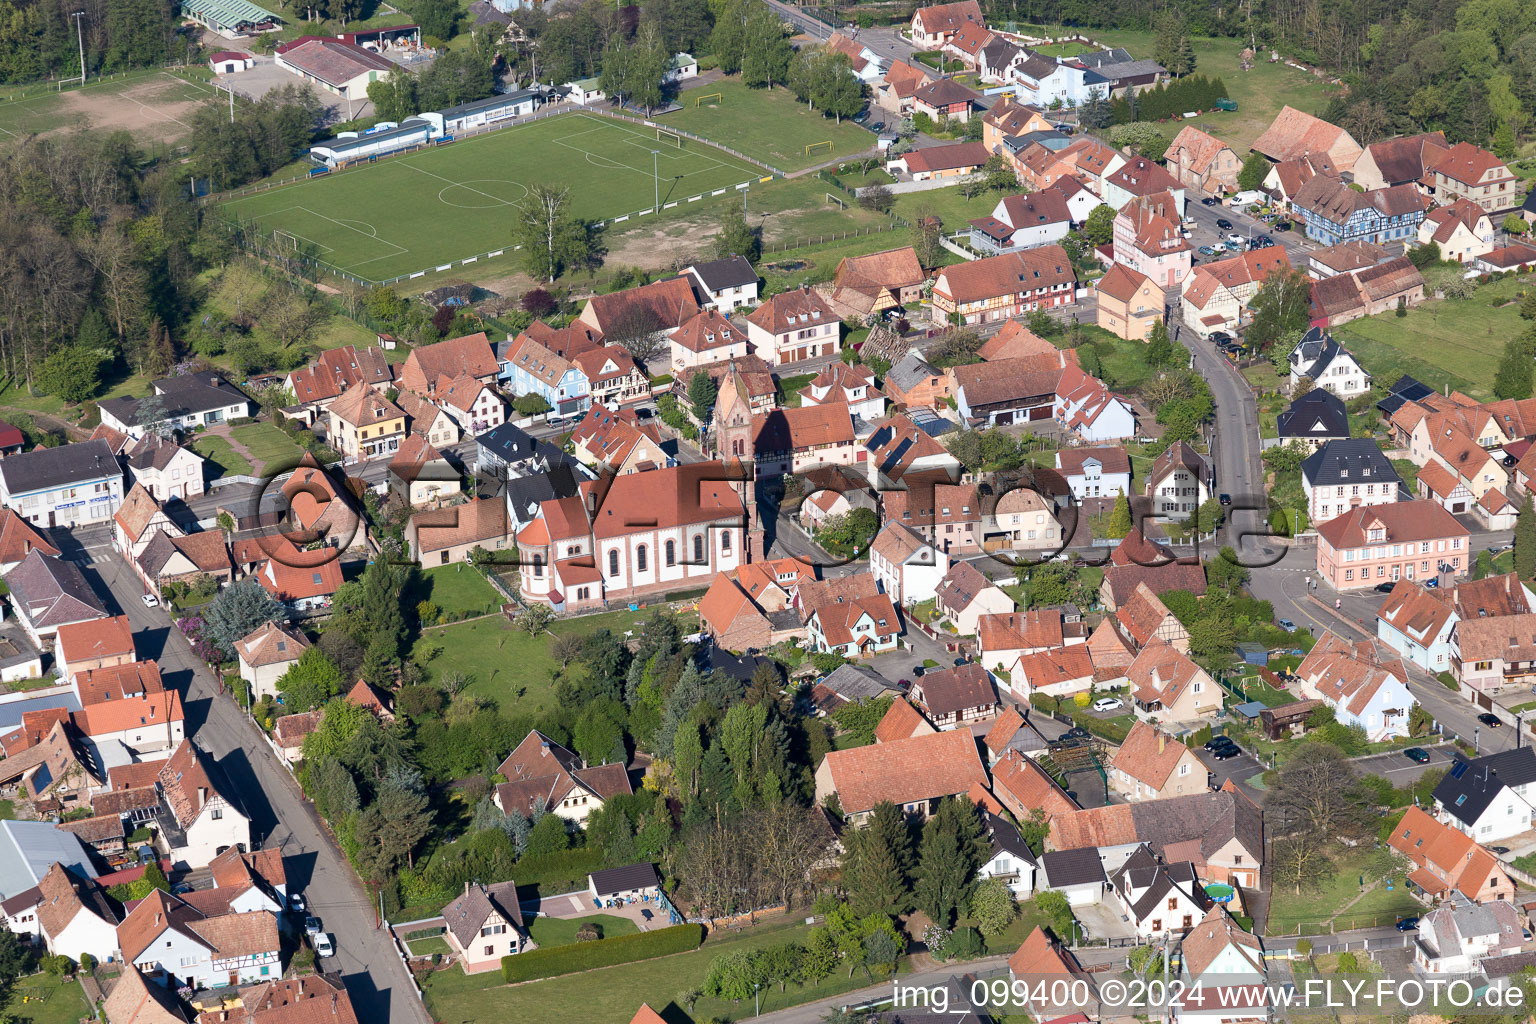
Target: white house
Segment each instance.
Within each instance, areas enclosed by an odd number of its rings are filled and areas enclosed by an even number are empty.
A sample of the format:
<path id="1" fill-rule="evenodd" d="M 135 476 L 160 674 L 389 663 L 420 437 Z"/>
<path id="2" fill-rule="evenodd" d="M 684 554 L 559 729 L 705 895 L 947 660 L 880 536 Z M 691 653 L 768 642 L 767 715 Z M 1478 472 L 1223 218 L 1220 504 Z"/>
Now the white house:
<path id="1" fill-rule="evenodd" d="M 743 256 L 732 256 L 721 259 L 689 265 L 680 272 L 688 278 L 701 305 L 727 315 L 739 307 L 755 304 L 758 298 L 759 280 L 757 272 Z"/>
<path id="2" fill-rule="evenodd" d="M 267 911 L 248 914 L 203 911 L 192 901 L 203 902 L 195 892 L 180 897 L 157 889 L 135 906 L 118 928 L 119 944 L 125 960 L 169 987 L 211 989 L 281 977 L 280 940 L 276 915 Z"/>
<path id="3" fill-rule="evenodd" d="M 1135 415 L 1128 401 L 1110 390 L 1096 378 L 1085 375 L 1075 386 L 1058 388 L 1052 410 L 1053 417 L 1065 426 L 1080 441 L 1094 444 L 1133 437 L 1136 433 Z"/>
<path id="4" fill-rule="evenodd" d="M 1410 711 L 1416 702 L 1406 683 L 1407 672 L 1397 658 L 1371 641 L 1355 646 L 1331 632 L 1326 632 L 1297 668 L 1303 694 L 1309 698 L 1322 700 L 1334 709 L 1336 721 L 1347 726 L 1360 725 L 1372 742 L 1408 736 Z"/>
<path id="5" fill-rule="evenodd" d="M 871 545 L 869 554 L 871 569 L 883 592 L 899 605 L 911 605 L 932 599 L 940 582 L 950 569 L 949 555 L 931 544 L 920 534 L 904 524 L 893 522 L 884 526 Z"/>
<path id="6" fill-rule="evenodd" d="M 495 390 L 487 383 L 466 375 L 447 382 L 440 381 L 432 396 L 439 407 L 449 414 L 464 432 L 478 435 L 500 426 L 505 422 L 505 406 Z"/>
<path id="7" fill-rule="evenodd" d="M 848 365 L 838 360 L 824 369 L 801 391 L 801 405 L 846 404 L 851 417 L 873 423 L 882 418 L 885 408 L 885 395 L 877 389 L 874 375 L 865 365 Z"/>
<path id="8" fill-rule="evenodd" d="M 1004 881 L 1017 900 L 1027 898 L 1034 890 L 1040 865 L 1015 826 L 1004 818 L 989 812 L 983 812 L 990 845 L 989 858 L 977 869 L 977 877 L 981 879 L 998 878 Z"/>
<path id="9" fill-rule="evenodd" d="M 1476 972 L 1481 959 L 1518 953 L 1523 945 L 1521 914 L 1512 903 L 1497 900 L 1477 905 L 1458 892 L 1447 901 L 1428 913 L 1421 919 L 1414 946 L 1414 965 L 1424 975 L 1447 974 L 1466 975 Z"/>
<path id="10" fill-rule="evenodd" d="M 1079 502 L 1091 497 L 1131 496 L 1131 468 L 1129 456 L 1123 447 L 1084 447 L 1059 450 L 1055 456 L 1055 467 L 1068 485 L 1074 498 Z"/>
<path id="11" fill-rule="evenodd" d="M 1536 813 L 1533 803 L 1536 798 L 1536 752 L 1529 745 L 1471 759 L 1457 754 L 1449 770 L 1433 792 L 1436 815 L 1440 821 L 1457 829 L 1482 844 L 1496 842 L 1530 830 Z"/>
<path id="12" fill-rule="evenodd" d="M 1212 493 L 1212 467 L 1210 461 L 1181 440 L 1168 447 L 1154 462 L 1148 476 L 1147 491 L 1153 502 L 1152 513 L 1154 517 L 1179 522 L 1189 520 Z"/>
<path id="13" fill-rule="evenodd" d="M 204 493 L 204 459 L 194 452 L 156 434 L 146 434 L 127 448 L 124 453 L 130 478 L 135 483 L 144 486 L 156 500 L 163 503 L 175 499 L 186 500 Z"/>
<path id="14" fill-rule="evenodd" d="M 840 321 L 836 313 L 817 292 L 805 288 L 774 295 L 746 317 L 748 336 L 756 354 L 771 366 L 836 354 L 840 346 Z"/>
<path id="15" fill-rule="evenodd" d="M 1108 881 L 1098 849 L 1092 846 L 1078 849 L 1046 852 L 1040 858 L 1041 877 L 1037 879 L 1037 890 L 1049 889 L 1064 894 L 1070 906 L 1087 906 L 1102 902 Z"/>
<path id="16" fill-rule="evenodd" d="M 664 83 L 675 83 L 698 76 L 698 62 L 692 55 L 685 52 L 678 52 L 672 58 L 666 71 L 663 76 Z"/>
<path id="17" fill-rule="evenodd" d="M 1180 979 L 1185 982 L 1185 994 L 1173 1001 L 1173 1019 L 1222 1024 L 1268 1019 L 1271 1015 L 1270 996 L 1263 986 L 1267 973 L 1261 939 L 1240 927 L 1219 902 L 1183 938 L 1180 944 Z"/>
<path id="18" fill-rule="evenodd" d="M 1303 377 L 1310 377 L 1314 384 L 1346 400 L 1369 391 L 1372 379 L 1352 354 L 1340 346 L 1336 340 L 1320 328 L 1311 328 L 1292 352 L 1290 358 L 1290 382 L 1293 390 Z"/>
<path id="19" fill-rule="evenodd" d="M 274 698 L 278 695 L 277 683 L 290 668 L 296 664 L 310 643 L 301 631 L 296 628 L 269 622 L 259 627 L 233 645 L 236 653 L 241 678 L 250 685 L 254 700 L 268 695 Z"/>
<path id="20" fill-rule="evenodd" d="M 1095 71 L 1072 64 L 1065 64 L 1031 51 L 1024 61 L 1011 64 L 1007 71 L 1007 82 L 1023 87 L 1016 95 L 1021 101 L 1043 109 L 1059 101 L 1067 107 L 1076 107 L 1088 101 L 1091 95 L 1105 101 L 1109 95 L 1109 82 Z"/>
<path id="21" fill-rule="evenodd" d="M 1449 593 L 1443 595 L 1437 590 L 1427 590 L 1412 579 L 1400 579 L 1379 609 L 1377 615 L 1377 638 L 1408 661 L 1433 674 L 1450 670 L 1453 652 L 1452 634 L 1458 618 Z"/>
<path id="22" fill-rule="evenodd" d="M 55 862 L 37 887 L 38 901 L 35 908 L 37 924 L 51 954 L 67 956 L 76 963 L 87 953 L 101 962 L 109 959 L 118 948 L 116 915 L 103 890 L 93 879 L 77 877 Z"/>
<path id="23" fill-rule="evenodd" d="M 99 404 L 102 425 L 135 438 L 161 427 L 182 431 L 219 424 L 253 415 L 256 407 L 253 401 L 219 374 L 200 372 L 153 381 L 151 394 L 141 399 L 125 397 L 102 400 Z"/>
<path id="24" fill-rule="evenodd" d="M 99 439 L 48 449 L 40 449 L 12 455 L 0 461 L 0 503 L 15 512 L 31 524 L 48 527 L 89 525 L 110 520 L 123 499 L 123 474 L 111 446 L 106 440 Z"/>
<path id="25" fill-rule="evenodd" d="M 1196 876 L 1194 865 L 1187 861 L 1163 865 L 1143 843 L 1110 878 L 1111 887 L 1122 910 L 1142 940 L 1153 941 L 1190 930 L 1205 914 L 1211 904 Z"/>
<path id="26" fill-rule="evenodd" d="M 249 819 L 240 806 L 215 788 L 201 754 L 191 740 L 184 739 L 159 772 L 157 786 L 162 806 L 162 815 L 168 815 L 176 830 L 162 829 L 162 835 L 178 837 L 170 852 L 176 862 L 193 869 L 205 866 L 217 855 L 234 846 L 249 848 L 251 836 Z"/>

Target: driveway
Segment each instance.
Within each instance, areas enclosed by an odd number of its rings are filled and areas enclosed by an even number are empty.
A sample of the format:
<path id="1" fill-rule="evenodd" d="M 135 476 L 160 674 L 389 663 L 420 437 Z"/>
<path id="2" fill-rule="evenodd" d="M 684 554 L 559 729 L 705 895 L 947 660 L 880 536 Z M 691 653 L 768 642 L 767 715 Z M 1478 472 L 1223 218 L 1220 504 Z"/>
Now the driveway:
<path id="1" fill-rule="evenodd" d="M 335 937 L 338 953 L 325 966 L 343 975 L 359 1019 L 392 1024 L 429 1024 L 430 1019 L 388 937 L 376 924 L 377 894 L 366 891 L 285 769 L 279 766 L 256 729 L 193 654 L 162 608 L 146 609 L 140 601 L 141 588 L 136 577 L 111 546 L 109 527 L 95 526 L 72 531 L 51 530 L 51 538 L 65 556 L 81 561 L 86 576 L 109 609 L 130 618 L 139 658 L 158 660 L 166 686 L 180 691 L 185 711 L 187 732 L 217 764 L 251 817 L 253 848 L 281 848 L 290 891 L 305 891 L 311 910 Z"/>
<path id="2" fill-rule="evenodd" d="M 1426 743 L 1423 748 L 1430 756 L 1430 760 L 1422 764 L 1411 761 L 1400 751 L 1351 759 L 1352 766 L 1362 775 L 1380 776 L 1390 781 L 1394 787 L 1401 787 L 1416 781 L 1430 768 L 1446 769 L 1450 764 L 1455 748 L 1448 744 L 1436 746 L 1431 746 Z"/>
<path id="3" fill-rule="evenodd" d="M 1252 753 L 1245 751 L 1238 757 L 1218 761 L 1210 751 L 1197 747 L 1193 750 L 1212 777 L 1211 781 L 1218 789 L 1230 780 L 1255 802 L 1263 803 L 1263 791 L 1251 784 L 1251 780 L 1267 769 Z"/>
<path id="4" fill-rule="evenodd" d="M 1127 918 L 1112 896 L 1106 895 L 1104 901 L 1096 904 L 1072 907 L 1074 915 L 1090 936 L 1099 939 L 1130 939 L 1136 937 L 1135 927 Z"/>

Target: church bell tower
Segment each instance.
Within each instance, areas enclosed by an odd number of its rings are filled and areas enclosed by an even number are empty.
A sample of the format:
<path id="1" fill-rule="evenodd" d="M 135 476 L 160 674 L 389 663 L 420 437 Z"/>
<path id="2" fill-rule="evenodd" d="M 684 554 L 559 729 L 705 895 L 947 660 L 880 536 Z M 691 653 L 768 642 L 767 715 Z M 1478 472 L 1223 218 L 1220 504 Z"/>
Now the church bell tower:
<path id="1" fill-rule="evenodd" d="M 746 561 L 760 561 L 764 556 L 764 533 L 759 524 L 753 419 L 748 390 L 733 360 L 728 371 L 721 379 L 713 414 L 713 455 L 724 464 L 733 488 L 742 501 L 746 512 Z"/>

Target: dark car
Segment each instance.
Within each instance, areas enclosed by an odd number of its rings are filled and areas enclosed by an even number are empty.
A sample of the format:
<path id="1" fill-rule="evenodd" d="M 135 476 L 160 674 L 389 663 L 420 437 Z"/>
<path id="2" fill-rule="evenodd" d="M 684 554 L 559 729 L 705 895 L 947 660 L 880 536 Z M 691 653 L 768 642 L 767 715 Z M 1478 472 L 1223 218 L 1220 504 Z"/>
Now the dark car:
<path id="1" fill-rule="evenodd" d="M 1390 593 L 1395 587 L 1395 581 L 1391 582 L 1385 582 L 1378 584 L 1373 588 L 1376 593 Z"/>
<path id="2" fill-rule="evenodd" d="M 1419 917 L 1408 917 L 1400 920 L 1396 923 L 1396 929 L 1401 932 L 1408 932 L 1417 931 L 1419 924 Z"/>
<path id="3" fill-rule="evenodd" d="M 1278 231 L 1288 231 L 1292 230 L 1292 224 L 1288 221 L 1280 221 L 1273 225 L 1274 229 Z"/>
<path id="4" fill-rule="evenodd" d="M 1219 503 L 1223 506 L 1229 506 L 1233 503 L 1230 494 L 1223 493 L 1219 495 Z"/>
<path id="5" fill-rule="evenodd" d="M 926 671 L 924 667 L 920 665 L 913 667 L 911 671 L 914 677 L 922 677 Z"/>
<path id="6" fill-rule="evenodd" d="M 1203 746 L 1207 750 L 1212 750 L 1222 746 L 1236 746 L 1235 742 L 1231 738 L 1224 735 L 1215 736 Z"/>
<path id="7" fill-rule="evenodd" d="M 1497 728 L 1501 727 L 1502 723 L 1498 717 L 1491 713 L 1484 713 L 1477 716 L 1477 721 L 1482 724 L 1490 728 Z"/>
<path id="8" fill-rule="evenodd" d="M 1275 240 L 1267 234 L 1261 234 L 1256 241 L 1256 244 L 1266 247 L 1272 246 L 1275 244 Z"/>
<path id="9" fill-rule="evenodd" d="M 1431 755 L 1422 748 L 1414 747 L 1403 750 L 1403 755 L 1413 762 L 1420 764 L 1428 763 L 1431 759 Z"/>
<path id="10" fill-rule="evenodd" d="M 953 661 L 954 666 L 959 667 L 967 664 L 967 658 L 963 657 L 958 657 Z"/>
<path id="11" fill-rule="evenodd" d="M 1209 196 L 1201 199 L 1201 205 L 1208 207 L 1217 206 L 1220 204 L 1220 199 L 1213 196 Z"/>
<path id="12" fill-rule="evenodd" d="M 1088 739 L 1090 735 L 1085 728 L 1074 726 L 1062 734 L 1062 739 Z"/>
<path id="13" fill-rule="evenodd" d="M 1219 347 L 1230 343 L 1232 340 L 1231 336 L 1225 332 L 1217 331 L 1210 335 L 1208 340 L 1213 344 Z"/>
<path id="14" fill-rule="evenodd" d="M 1219 218 L 1217 221 L 1217 227 L 1223 231 L 1232 231 L 1234 226 L 1230 221 L 1224 218 Z"/>
<path id="15" fill-rule="evenodd" d="M 1235 744 L 1230 746 L 1225 746 L 1219 747 L 1211 751 L 1213 758 L 1219 761 L 1234 758 L 1239 756 L 1243 753 Z"/>
<path id="16" fill-rule="evenodd" d="M 1502 856 L 1510 853 L 1510 849 L 1502 846 L 1488 846 L 1489 851 Z"/>

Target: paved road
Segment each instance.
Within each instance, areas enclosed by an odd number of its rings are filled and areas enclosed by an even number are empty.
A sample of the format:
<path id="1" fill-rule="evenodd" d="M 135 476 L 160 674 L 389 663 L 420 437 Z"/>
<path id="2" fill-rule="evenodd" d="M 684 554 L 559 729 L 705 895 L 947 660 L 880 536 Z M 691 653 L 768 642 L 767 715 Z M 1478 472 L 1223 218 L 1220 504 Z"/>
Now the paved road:
<path id="1" fill-rule="evenodd" d="M 384 933 L 376 928 L 375 903 L 337 848 L 327 839 L 318 820 L 284 768 L 280 767 L 249 721 L 199 661 L 161 608 L 146 609 L 140 601 L 140 583 L 111 545 L 109 528 L 99 526 L 52 533 L 55 542 L 67 557 L 82 559 L 87 576 L 109 607 L 130 618 L 140 658 L 158 660 L 166 684 L 182 693 L 187 731 L 222 770 L 251 817 L 254 847 L 283 849 L 289 890 L 306 892 L 311 912 L 322 918 L 339 951 L 325 966 L 343 974 L 359 1018 L 377 1024 L 427 1024 L 431 1019 L 416 996 L 412 982 Z"/>

